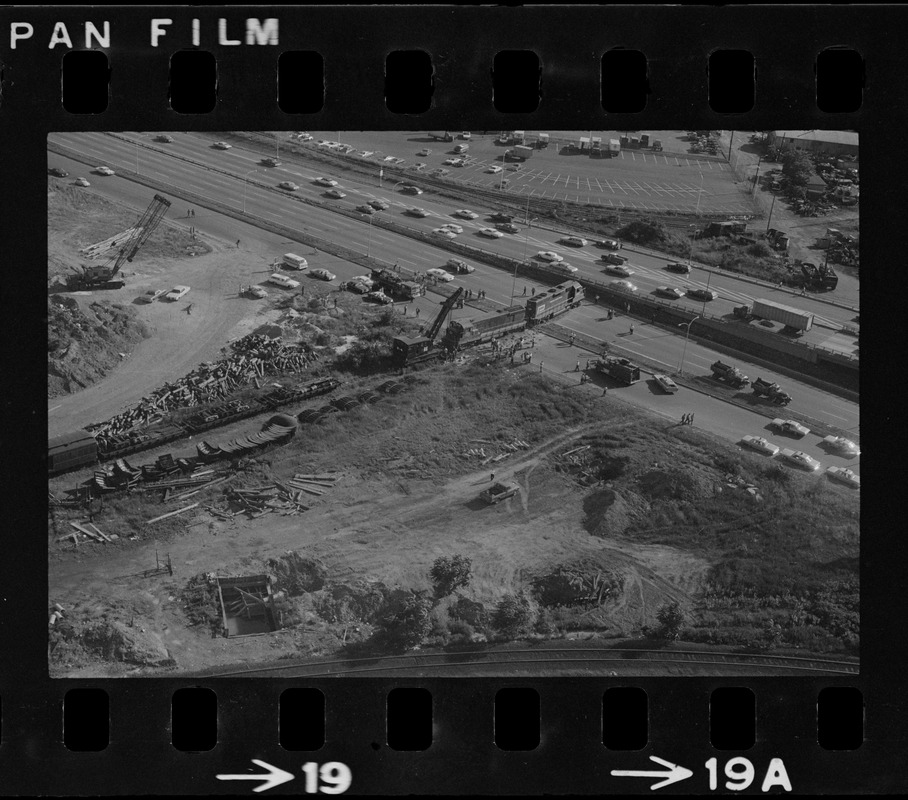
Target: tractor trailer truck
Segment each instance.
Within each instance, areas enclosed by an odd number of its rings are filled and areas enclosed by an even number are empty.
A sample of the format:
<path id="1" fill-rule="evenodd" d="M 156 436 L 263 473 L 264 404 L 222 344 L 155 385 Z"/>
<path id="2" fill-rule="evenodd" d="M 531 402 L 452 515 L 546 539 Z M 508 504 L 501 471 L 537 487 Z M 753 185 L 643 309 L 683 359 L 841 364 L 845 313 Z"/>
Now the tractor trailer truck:
<path id="1" fill-rule="evenodd" d="M 771 301 L 760 299 L 754 299 L 750 313 L 754 318 L 765 319 L 782 323 L 786 326 L 804 333 L 811 329 L 814 317 L 812 313 L 807 312 Z"/>
<path id="2" fill-rule="evenodd" d="M 609 157 L 616 157 L 620 154 L 621 146 L 619 139 L 609 139 L 608 144 L 608 153 Z"/>

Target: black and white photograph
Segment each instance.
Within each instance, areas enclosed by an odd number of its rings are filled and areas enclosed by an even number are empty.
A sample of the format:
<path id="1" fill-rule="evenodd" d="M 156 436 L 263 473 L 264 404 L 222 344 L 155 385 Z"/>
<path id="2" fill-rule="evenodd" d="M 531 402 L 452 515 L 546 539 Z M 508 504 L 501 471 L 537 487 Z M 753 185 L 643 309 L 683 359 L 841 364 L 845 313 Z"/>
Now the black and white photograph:
<path id="1" fill-rule="evenodd" d="M 857 676 L 860 672 L 860 152 L 853 130 L 261 130 L 52 132 L 47 137 L 48 668 L 51 678 L 264 677 L 372 677 Z"/>

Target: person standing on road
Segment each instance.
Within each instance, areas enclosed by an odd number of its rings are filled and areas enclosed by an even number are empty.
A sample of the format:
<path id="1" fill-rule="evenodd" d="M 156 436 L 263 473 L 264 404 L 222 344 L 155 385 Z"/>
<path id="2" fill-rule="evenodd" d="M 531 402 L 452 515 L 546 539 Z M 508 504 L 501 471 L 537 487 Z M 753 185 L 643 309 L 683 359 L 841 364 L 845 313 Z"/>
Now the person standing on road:
<path id="1" fill-rule="evenodd" d="M 240 239 L 237 239 L 236 244 L 236 248 L 239 249 L 240 245 Z"/>
<path id="2" fill-rule="evenodd" d="M 629 334 L 632 335 L 633 335 L 634 331 L 634 325 L 632 324 L 630 325 Z"/>
<path id="3" fill-rule="evenodd" d="M 689 416 L 688 423 L 689 425 L 693 425 L 694 419 L 694 413 L 690 413 Z"/>
<path id="4" fill-rule="evenodd" d="M 415 315 L 418 317 L 420 316 L 420 311 L 419 307 L 416 307 Z"/>
<path id="5" fill-rule="evenodd" d="M 571 332 L 569 339 L 569 345 L 573 347 L 575 340 L 575 333 Z"/>
<path id="6" fill-rule="evenodd" d="M 544 361 L 541 360 L 539 369 L 540 373 L 543 371 Z"/>
<path id="7" fill-rule="evenodd" d="M 493 482 L 495 477 L 495 473 L 493 472 L 491 472 L 490 477 L 490 482 Z"/>
<path id="8" fill-rule="evenodd" d="M 580 371 L 580 361 L 579 358 L 576 362 L 575 369 L 576 373 Z"/>
<path id="9" fill-rule="evenodd" d="M 527 287 L 525 285 L 523 288 L 523 296 L 526 296 L 527 291 Z"/>

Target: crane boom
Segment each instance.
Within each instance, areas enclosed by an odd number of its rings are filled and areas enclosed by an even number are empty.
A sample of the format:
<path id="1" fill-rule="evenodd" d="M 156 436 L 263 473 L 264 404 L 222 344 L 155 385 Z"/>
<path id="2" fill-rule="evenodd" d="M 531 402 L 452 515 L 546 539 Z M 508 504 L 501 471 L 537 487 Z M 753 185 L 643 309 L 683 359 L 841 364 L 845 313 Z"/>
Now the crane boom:
<path id="1" fill-rule="evenodd" d="M 445 320 L 460 298 L 464 291 L 462 287 L 458 287 L 443 303 L 437 315 L 428 328 L 425 333 L 426 338 L 434 342 Z"/>
<path id="2" fill-rule="evenodd" d="M 138 250 L 147 240 L 160 222 L 167 210 L 171 205 L 171 201 L 158 194 L 156 194 L 135 228 L 134 232 L 121 250 L 110 273 L 110 280 L 119 272 L 124 262 L 132 262 Z"/>

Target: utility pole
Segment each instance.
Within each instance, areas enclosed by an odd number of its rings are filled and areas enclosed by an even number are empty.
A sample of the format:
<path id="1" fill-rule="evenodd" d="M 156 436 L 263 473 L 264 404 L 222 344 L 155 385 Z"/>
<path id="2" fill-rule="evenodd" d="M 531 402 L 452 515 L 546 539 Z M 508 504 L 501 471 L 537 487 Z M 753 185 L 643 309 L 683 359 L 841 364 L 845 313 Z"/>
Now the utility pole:
<path id="1" fill-rule="evenodd" d="M 730 131 L 730 140 L 729 147 L 728 156 L 727 160 L 731 161 L 732 143 L 733 142 L 734 130 Z"/>
<path id="2" fill-rule="evenodd" d="M 766 232 L 768 233 L 770 229 L 772 215 L 776 198 L 776 196 L 774 193 L 768 217 Z"/>

